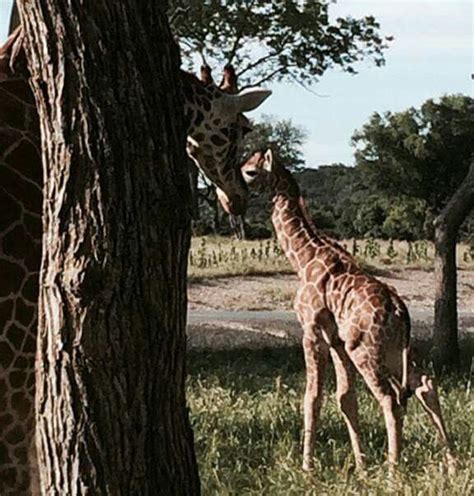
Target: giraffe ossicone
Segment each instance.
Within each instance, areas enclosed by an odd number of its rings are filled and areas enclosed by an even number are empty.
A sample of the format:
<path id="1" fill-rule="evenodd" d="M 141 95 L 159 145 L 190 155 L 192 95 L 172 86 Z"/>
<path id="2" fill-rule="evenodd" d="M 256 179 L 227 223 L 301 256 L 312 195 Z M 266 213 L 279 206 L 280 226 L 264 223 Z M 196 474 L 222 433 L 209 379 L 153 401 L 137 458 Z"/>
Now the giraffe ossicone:
<path id="1" fill-rule="evenodd" d="M 295 300 L 294 308 L 303 330 L 303 344 L 306 367 L 306 389 L 304 397 L 304 423 L 303 468 L 307 470 L 313 467 L 313 452 L 316 426 L 320 412 L 325 374 L 329 357 L 333 360 L 336 376 L 336 396 L 348 430 L 357 466 L 362 467 L 364 460 L 361 444 L 355 387 L 355 372 L 359 373 L 382 409 L 388 437 L 388 461 L 396 465 L 400 456 L 403 416 L 408 397 L 414 394 L 429 416 L 447 453 L 448 463 L 454 461 L 439 402 L 438 394 L 431 378 L 413 362 L 410 345 L 410 320 L 407 308 L 395 290 L 366 273 L 349 253 L 335 241 L 317 230 L 307 211 L 297 183 L 291 173 L 273 160 L 272 152 L 256 151 L 242 166 L 243 179 L 252 187 L 268 187 L 273 193 L 272 220 L 280 245 L 299 277 L 299 287 Z"/>

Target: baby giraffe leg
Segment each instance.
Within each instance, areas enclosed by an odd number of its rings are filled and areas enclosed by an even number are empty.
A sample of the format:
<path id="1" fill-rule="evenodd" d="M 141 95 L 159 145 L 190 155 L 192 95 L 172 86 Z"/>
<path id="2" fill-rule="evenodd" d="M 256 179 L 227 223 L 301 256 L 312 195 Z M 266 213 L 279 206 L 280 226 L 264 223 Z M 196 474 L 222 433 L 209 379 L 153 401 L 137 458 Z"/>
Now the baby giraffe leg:
<path id="1" fill-rule="evenodd" d="M 398 463 L 400 457 L 402 437 L 403 417 L 403 409 L 398 403 L 393 394 L 386 394 L 380 402 L 384 414 L 388 440 L 388 460 L 390 464 L 395 465 Z"/>
<path id="2" fill-rule="evenodd" d="M 377 366 L 377 360 L 369 360 L 365 353 L 359 355 L 357 352 L 350 355 L 352 361 L 363 378 L 370 390 L 382 409 L 385 421 L 388 439 L 388 460 L 390 464 L 394 465 L 398 463 L 401 449 L 403 418 L 403 409 L 398 402 L 395 391 L 392 388 L 388 380 Z"/>
<path id="3" fill-rule="evenodd" d="M 437 431 L 440 442 L 447 450 L 449 460 L 454 460 L 451 444 L 447 433 L 442 415 L 439 399 L 433 380 L 423 371 L 415 365 L 409 372 L 409 387 L 430 417 Z"/>
<path id="4" fill-rule="evenodd" d="M 330 350 L 335 370 L 337 387 L 336 394 L 339 406 L 347 426 L 357 467 L 362 468 L 364 464 L 364 456 L 361 449 L 359 421 L 358 420 L 358 411 L 357 398 L 355 388 L 355 375 L 353 366 L 348 357 L 344 349 L 340 344 Z"/>
<path id="5" fill-rule="evenodd" d="M 323 386 L 328 357 L 328 346 L 321 340 L 315 340 L 313 332 L 310 336 L 304 336 L 303 341 L 303 345 L 306 367 L 306 387 L 304 399 L 304 429 L 303 452 L 303 470 L 311 470 L 313 467 L 313 453 L 316 427 L 321 407 L 323 391 Z"/>

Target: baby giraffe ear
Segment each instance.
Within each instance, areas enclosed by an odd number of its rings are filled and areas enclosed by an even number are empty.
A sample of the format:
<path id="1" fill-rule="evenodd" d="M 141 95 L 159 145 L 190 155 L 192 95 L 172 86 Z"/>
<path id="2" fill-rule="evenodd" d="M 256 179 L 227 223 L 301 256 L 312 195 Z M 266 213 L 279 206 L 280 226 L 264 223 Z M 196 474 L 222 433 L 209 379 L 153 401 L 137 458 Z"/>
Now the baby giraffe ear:
<path id="1" fill-rule="evenodd" d="M 273 171 L 272 170 L 273 162 L 273 154 L 271 149 L 270 148 L 265 152 L 264 159 L 264 164 L 263 169 L 269 172 Z"/>

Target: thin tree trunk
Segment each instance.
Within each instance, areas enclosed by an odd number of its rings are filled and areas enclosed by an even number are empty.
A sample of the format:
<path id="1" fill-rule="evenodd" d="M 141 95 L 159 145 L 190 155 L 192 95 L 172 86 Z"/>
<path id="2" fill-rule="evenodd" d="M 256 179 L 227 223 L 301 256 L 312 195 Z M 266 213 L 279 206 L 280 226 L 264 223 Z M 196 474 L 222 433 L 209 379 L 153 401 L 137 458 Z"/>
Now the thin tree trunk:
<path id="1" fill-rule="evenodd" d="M 244 216 L 241 215 L 237 216 L 230 214 L 229 217 L 229 221 L 231 228 L 232 232 L 234 233 L 238 240 L 244 240 L 246 239 L 246 235 L 245 224 Z"/>
<path id="2" fill-rule="evenodd" d="M 215 235 L 219 235 L 221 228 L 220 216 L 219 205 L 219 201 L 217 197 L 217 193 L 216 195 L 214 189 L 214 195 L 210 201 L 211 208 L 213 213 L 213 230 Z"/>
<path id="3" fill-rule="evenodd" d="M 457 308 L 457 278 L 456 255 L 456 244 L 459 228 L 471 210 L 474 206 L 474 158 L 473 156 L 469 172 L 461 185 L 446 206 L 435 220 L 435 285 L 436 283 L 434 334 L 435 358 L 438 367 L 444 366 L 455 367 L 459 365 L 458 323 Z"/>
<path id="4" fill-rule="evenodd" d="M 166 21 L 163 1 L 99 0 L 72 3 L 61 0 L 39 0 L 35 2 L 21 1 L 20 10 L 26 35 L 25 46 L 41 123 L 45 185 L 43 214 L 44 236 L 40 292 L 36 411 L 37 439 L 42 493 L 49 495 L 199 495 L 199 481 L 184 392 L 187 255 L 190 241 L 189 194 L 181 95 L 177 83 L 179 58 Z"/>

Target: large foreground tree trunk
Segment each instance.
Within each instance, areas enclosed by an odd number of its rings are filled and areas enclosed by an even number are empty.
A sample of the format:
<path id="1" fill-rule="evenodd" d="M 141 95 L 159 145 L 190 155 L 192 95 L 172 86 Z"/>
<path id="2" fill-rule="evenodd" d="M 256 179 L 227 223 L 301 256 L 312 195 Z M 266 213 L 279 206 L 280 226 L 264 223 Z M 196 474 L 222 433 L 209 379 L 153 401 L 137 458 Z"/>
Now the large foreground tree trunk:
<path id="1" fill-rule="evenodd" d="M 154 0 L 98 0 L 79 2 L 60 0 L 21 1 L 20 12 L 25 30 L 25 45 L 41 124 L 45 183 L 44 194 L 44 237 L 40 295 L 36 410 L 37 435 L 42 493 L 49 495 L 192 495 L 200 493 L 198 476 L 184 392 L 185 369 L 186 267 L 190 237 L 189 196 L 181 96 L 178 83 L 179 58 L 165 18 L 165 3 Z"/>
<path id="2" fill-rule="evenodd" d="M 435 281 L 436 285 L 435 306 L 434 340 L 435 350 L 435 360 L 438 366 L 455 367 L 459 365 L 459 357 L 457 303 L 457 284 L 456 245 L 458 232 L 461 225 L 474 206 L 474 156 L 469 171 L 462 184 L 435 221 Z"/>

